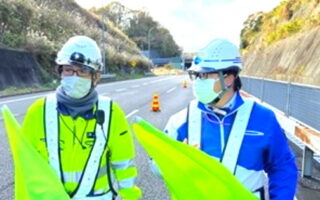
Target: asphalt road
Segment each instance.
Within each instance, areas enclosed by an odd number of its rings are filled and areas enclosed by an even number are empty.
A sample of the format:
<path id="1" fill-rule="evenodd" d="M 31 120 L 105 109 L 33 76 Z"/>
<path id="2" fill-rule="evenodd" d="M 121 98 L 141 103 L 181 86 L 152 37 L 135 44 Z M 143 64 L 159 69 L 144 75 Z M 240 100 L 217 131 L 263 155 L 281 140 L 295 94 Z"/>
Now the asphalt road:
<path id="1" fill-rule="evenodd" d="M 147 120 L 160 129 L 163 129 L 169 117 L 173 114 L 184 108 L 193 97 L 190 87 L 186 88 L 182 87 L 182 81 L 188 78 L 184 75 L 179 76 L 163 76 L 116 82 L 100 84 L 97 89 L 99 94 L 110 97 L 122 107 L 126 114 L 130 123 L 133 117 L 137 115 Z M 139 171 L 139 176 L 137 182 L 144 192 L 143 199 L 156 200 L 165 200 L 169 198 L 165 188 L 163 182 L 152 174 L 149 168 L 148 158 L 145 152 L 139 144 L 135 140 L 137 155 L 135 161 Z M 7 141 L 7 137 L 4 131 L 3 122 L 1 116 L 0 119 L 0 145 L 0 200 L 13 200 L 13 165 Z M 20 123 L 22 122 L 24 114 L 29 106 L 38 98 L 45 96 L 50 92 L 16 96 L 4 98 L 0 98 L 0 106 L 5 103 L 12 111 Z M 154 93 L 158 92 L 161 112 L 151 112 L 152 98 Z"/>
<path id="2" fill-rule="evenodd" d="M 101 95 L 109 96 L 123 108 L 130 123 L 135 115 L 139 116 L 147 120 L 160 129 L 163 129 L 170 116 L 187 106 L 189 101 L 193 99 L 191 87 L 190 83 L 187 88 L 182 88 L 182 82 L 189 79 L 184 75 L 178 76 L 166 76 L 152 77 L 133 80 L 100 84 L 97 89 Z M 137 141 L 135 141 L 137 154 L 135 161 L 139 171 L 139 176 L 136 183 L 141 187 L 144 193 L 143 200 L 165 200 L 169 199 L 166 189 L 162 181 L 153 175 L 149 169 L 148 158 L 146 154 Z M 13 165 L 7 141 L 7 137 L 4 131 L 3 121 L 0 115 L 0 200 L 13 200 Z M 5 103 L 11 109 L 21 123 L 24 115 L 29 105 L 38 98 L 45 96 L 48 92 L 44 93 L 40 93 L 16 96 L 4 98 L 0 98 L 0 106 Z M 318 186 L 319 167 L 317 165 L 314 170 L 315 178 L 311 179 L 301 179 L 297 194 L 298 200 L 320 200 L 320 192 Z M 151 112 L 152 95 L 158 92 L 161 112 Z M 297 155 L 297 162 L 300 167 L 301 163 L 301 149 L 292 143 L 292 147 Z"/>

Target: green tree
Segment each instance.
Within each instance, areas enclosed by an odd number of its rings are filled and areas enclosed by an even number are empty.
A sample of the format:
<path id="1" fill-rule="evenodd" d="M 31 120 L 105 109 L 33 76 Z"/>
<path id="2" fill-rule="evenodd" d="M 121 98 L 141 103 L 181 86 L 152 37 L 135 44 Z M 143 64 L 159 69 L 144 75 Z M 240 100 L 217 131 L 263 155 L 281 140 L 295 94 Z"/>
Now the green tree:
<path id="1" fill-rule="evenodd" d="M 153 20 L 147 12 L 141 11 L 135 11 L 131 12 L 133 13 L 131 20 L 130 18 L 129 26 L 124 31 L 128 36 L 130 38 L 137 43 L 137 47 L 138 46 L 143 50 L 147 50 L 148 48 L 148 32 L 151 28 L 155 29 L 149 33 L 153 35 L 157 32 L 156 30 L 159 25 L 158 23 Z M 150 37 L 150 39 L 154 38 L 155 37 Z M 152 42 L 152 41 L 153 40 L 149 41 Z"/>
<path id="2" fill-rule="evenodd" d="M 168 30 L 160 25 L 158 22 L 154 21 L 152 17 L 150 16 L 148 12 L 144 11 L 134 11 L 131 19 L 130 20 L 130 24 L 128 28 L 124 31 L 132 40 L 136 42 L 139 47 L 143 50 L 148 50 L 148 36 L 149 30 L 151 30 L 150 35 L 150 43 L 151 49 L 157 50 L 161 57 L 171 57 L 181 55 L 181 50 L 174 40 L 172 36 Z"/>
<path id="3" fill-rule="evenodd" d="M 131 12 L 130 9 L 129 9 L 120 3 L 116 1 L 110 3 L 106 6 L 98 9 L 94 8 L 90 9 L 89 11 L 93 12 L 101 16 L 104 15 L 111 21 L 114 25 L 122 30 L 126 29 L 126 28 L 128 25 L 129 20 Z"/>
<path id="4" fill-rule="evenodd" d="M 171 57 L 181 55 L 181 50 L 174 40 L 172 36 L 169 31 L 152 18 L 148 12 L 143 10 L 132 10 L 126 7 L 118 2 L 113 2 L 102 8 L 96 9 L 91 9 L 91 11 L 100 16 L 103 14 L 108 17 L 111 22 L 125 33 L 128 37 L 134 41 L 141 50 L 148 50 L 148 34 L 150 29 L 150 42 L 151 49 L 156 50 L 160 56 L 165 57 Z"/>

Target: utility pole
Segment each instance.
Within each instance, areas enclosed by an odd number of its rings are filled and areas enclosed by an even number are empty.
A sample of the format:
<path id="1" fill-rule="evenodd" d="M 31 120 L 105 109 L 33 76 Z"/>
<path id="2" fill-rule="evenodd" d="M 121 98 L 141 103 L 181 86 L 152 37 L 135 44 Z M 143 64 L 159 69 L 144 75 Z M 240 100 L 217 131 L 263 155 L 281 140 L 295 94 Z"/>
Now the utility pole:
<path id="1" fill-rule="evenodd" d="M 101 1 L 102 14 L 101 19 L 102 17 L 102 28 L 101 45 L 101 49 L 103 66 L 104 66 L 103 70 L 103 74 L 106 74 L 107 72 L 106 62 L 106 58 L 105 54 L 106 54 L 105 46 L 106 40 L 105 35 L 106 29 L 105 22 L 105 18 L 106 14 L 104 8 L 103 9 L 104 4 L 104 0 Z"/>
<path id="2" fill-rule="evenodd" d="M 103 51 L 103 56 L 102 56 L 104 68 L 104 73 L 107 73 L 106 60 L 106 38 L 105 33 L 106 35 L 106 29 L 105 20 L 106 14 L 104 10 L 103 11 L 102 15 L 103 27 L 103 41 L 102 45 Z"/>
<path id="3" fill-rule="evenodd" d="M 148 30 L 148 57 L 150 60 L 150 34 L 153 29 L 157 27 L 154 27 L 156 26 L 152 27 Z"/>

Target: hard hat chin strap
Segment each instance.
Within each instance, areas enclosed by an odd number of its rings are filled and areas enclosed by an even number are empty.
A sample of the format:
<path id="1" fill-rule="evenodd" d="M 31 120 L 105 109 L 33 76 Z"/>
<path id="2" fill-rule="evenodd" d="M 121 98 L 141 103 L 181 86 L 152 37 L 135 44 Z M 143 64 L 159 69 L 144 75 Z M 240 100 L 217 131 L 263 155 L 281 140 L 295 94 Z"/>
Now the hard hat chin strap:
<path id="1" fill-rule="evenodd" d="M 229 91 L 230 87 L 226 86 L 224 82 L 224 76 L 222 71 L 219 71 L 218 73 L 221 86 L 221 90 L 222 89 L 219 93 L 219 95 L 209 104 L 215 104 L 219 102 L 224 94 L 225 94 Z"/>

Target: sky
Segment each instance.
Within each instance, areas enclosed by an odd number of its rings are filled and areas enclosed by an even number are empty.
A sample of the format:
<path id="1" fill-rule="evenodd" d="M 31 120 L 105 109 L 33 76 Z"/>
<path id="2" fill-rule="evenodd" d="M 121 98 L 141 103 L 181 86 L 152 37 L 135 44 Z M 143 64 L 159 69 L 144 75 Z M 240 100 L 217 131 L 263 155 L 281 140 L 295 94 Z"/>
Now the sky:
<path id="1" fill-rule="evenodd" d="M 240 33 L 244 22 L 250 14 L 260 11 L 269 12 L 283 0 L 117 0 L 122 4 L 131 9 L 147 10 L 154 20 L 159 22 L 164 27 L 168 29 L 176 42 L 182 48 L 184 52 L 196 52 L 207 44 L 216 37 L 227 39 L 239 46 L 240 40 Z M 78 4 L 84 8 L 100 7 L 108 4 L 114 0 L 75 0 Z"/>

